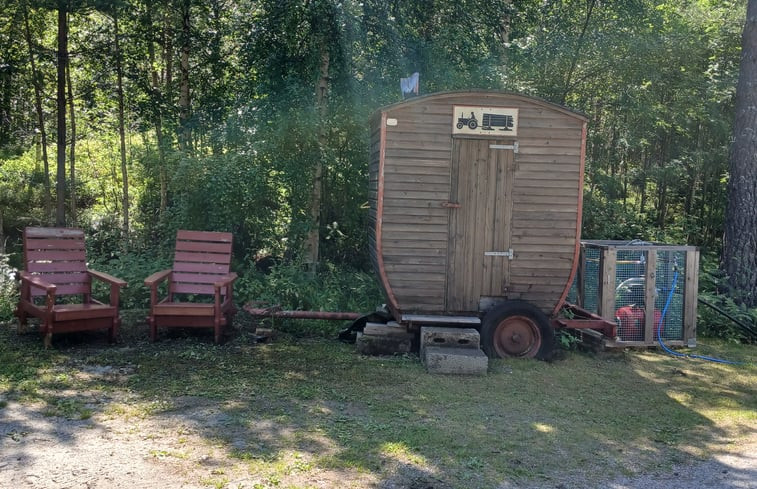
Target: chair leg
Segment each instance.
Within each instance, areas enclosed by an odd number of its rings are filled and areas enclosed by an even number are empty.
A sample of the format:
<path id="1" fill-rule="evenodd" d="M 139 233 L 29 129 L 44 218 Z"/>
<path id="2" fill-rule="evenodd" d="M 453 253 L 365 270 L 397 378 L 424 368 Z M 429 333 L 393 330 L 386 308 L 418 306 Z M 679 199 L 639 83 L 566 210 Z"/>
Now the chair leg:
<path id="1" fill-rule="evenodd" d="M 24 311 L 22 309 L 18 308 L 15 313 L 17 317 L 19 322 L 17 330 L 18 334 L 26 333 L 27 329 L 27 324 L 28 314 Z"/>
<path id="2" fill-rule="evenodd" d="M 150 330 L 150 340 L 154 343 L 157 339 L 157 325 L 154 317 L 150 316 L 149 318 L 148 316 L 148 323 Z"/>
<path id="3" fill-rule="evenodd" d="M 43 324 L 43 330 L 42 330 L 44 334 L 43 343 L 45 349 L 49 349 L 51 347 L 53 328 L 52 329 L 52 324 Z"/>
<path id="4" fill-rule="evenodd" d="M 214 327 L 214 340 L 215 344 L 219 344 L 221 343 L 222 331 L 221 326 L 217 323 Z"/>
<path id="5" fill-rule="evenodd" d="M 120 317 L 113 318 L 112 324 L 108 331 L 108 337 L 109 343 L 115 343 L 117 338 L 120 325 Z"/>

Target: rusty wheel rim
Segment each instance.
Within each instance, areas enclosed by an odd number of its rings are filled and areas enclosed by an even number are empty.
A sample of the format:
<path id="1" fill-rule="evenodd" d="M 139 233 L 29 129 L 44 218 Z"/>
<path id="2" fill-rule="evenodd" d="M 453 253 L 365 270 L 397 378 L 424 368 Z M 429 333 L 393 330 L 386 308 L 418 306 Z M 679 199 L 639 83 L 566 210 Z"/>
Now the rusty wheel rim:
<path id="1" fill-rule="evenodd" d="M 538 326 L 535 321 L 530 318 L 523 316 L 511 316 L 502 320 L 498 325 L 494 334 L 493 342 L 496 353 L 501 357 L 524 357 L 531 358 L 537 355 L 541 342 L 541 334 Z"/>

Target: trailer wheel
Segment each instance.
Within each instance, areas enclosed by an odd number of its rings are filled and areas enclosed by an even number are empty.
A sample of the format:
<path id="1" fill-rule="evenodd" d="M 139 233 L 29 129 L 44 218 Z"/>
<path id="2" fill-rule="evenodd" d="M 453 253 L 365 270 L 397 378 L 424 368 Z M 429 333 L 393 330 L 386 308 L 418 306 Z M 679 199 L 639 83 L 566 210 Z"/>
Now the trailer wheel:
<path id="1" fill-rule="evenodd" d="M 491 310 L 484 316 L 481 329 L 481 338 L 483 350 L 491 358 L 517 357 L 547 359 L 554 346 L 554 332 L 549 323 L 547 316 L 540 310 L 528 302 L 522 301 L 508 301 L 497 306 Z"/>

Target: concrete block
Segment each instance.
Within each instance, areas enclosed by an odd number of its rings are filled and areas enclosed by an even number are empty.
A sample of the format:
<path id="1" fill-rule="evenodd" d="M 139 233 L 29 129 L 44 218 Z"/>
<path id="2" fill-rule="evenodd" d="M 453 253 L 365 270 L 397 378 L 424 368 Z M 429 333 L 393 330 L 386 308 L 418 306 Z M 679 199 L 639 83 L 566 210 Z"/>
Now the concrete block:
<path id="1" fill-rule="evenodd" d="M 369 323 L 364 326 L 363 334 L 375 336 L 405 336 L 410 337 L 411 335 L 404 326 L 402 326 L 395 322 L 387 324 L 379 323 Z"/>
<path id="2" fill-rule="evenodd" d="M 424 357 L 424 352 L 427 347 L 442 347 L 480 349 L 480 334 L 476 329 L 472 328 L 438 327 L 421 327 L 419 353 L 422 360 Z"/>
<path id="3" fill-rule="evenodd" d="M 439 347 L 427 346 L 424 351 L 425 354 L 423 359 L 428 373 L 433 374 L 476 375 L 486 375 L 488 367 L 488 358 L 481 350 L 472 348 L 444 347 Z"/>
<path id="4" fill-rule="evenodd" d="M 377 336 L 357 333 L 356 342 L 356 347 L 358 352 L 365 355 L 391 355 L 397 353 L 409 353 L 411 350 L 412 342 L 410 336 Z"/>
<path id="5" fill-rule="evenodd" d="M 258 327 L 255 331 L 255 338 L 256 342 L 261 343 L 268 343 L 276 338 L 276 331 L 272 329 L 268 328 L 262 328 Z"/>

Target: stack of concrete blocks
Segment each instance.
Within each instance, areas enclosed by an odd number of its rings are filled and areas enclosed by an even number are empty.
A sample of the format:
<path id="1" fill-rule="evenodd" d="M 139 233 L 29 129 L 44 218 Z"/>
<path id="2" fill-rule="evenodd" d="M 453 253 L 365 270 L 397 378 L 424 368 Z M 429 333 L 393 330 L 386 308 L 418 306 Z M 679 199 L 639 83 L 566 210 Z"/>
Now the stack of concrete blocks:
<path id="1" fill-rule="evenodd" d="M 486 375 L 488 367 L 488 358 L 480 348 L 480 333 L 474 328 L 428 327 L 422 327 L 421 330 L 419 355 L 429 374 Z"/>
<path id="2" fill-rule="evenodd" d="M 362 332 L 357 334 L 356 343 L 357 350 L 362 354 L 367 355 L 390 355 L 398 353 L 409 353 L 412 349 L 414 334 L 407 331 L 407 328 L 394 321 L 390 321 L 388 324 L 367 322 Z"/>

